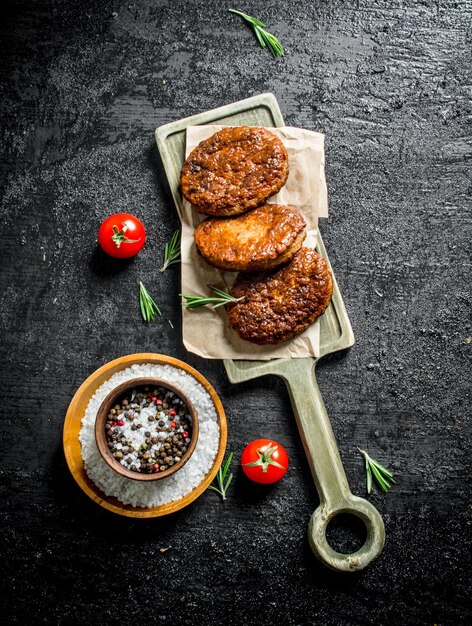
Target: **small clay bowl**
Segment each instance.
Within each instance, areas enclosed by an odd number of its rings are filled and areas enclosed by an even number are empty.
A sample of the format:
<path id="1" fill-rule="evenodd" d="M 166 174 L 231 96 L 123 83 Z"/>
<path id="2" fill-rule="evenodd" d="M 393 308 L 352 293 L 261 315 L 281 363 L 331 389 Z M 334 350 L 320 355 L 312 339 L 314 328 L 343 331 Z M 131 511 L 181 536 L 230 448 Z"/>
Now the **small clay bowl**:
<path id="1" fill-rule="evenodd" d="M 100 406 L 97 415 L 95 426 L 95 438 L 98 449 L 105 462 L 115 471 L 124 477 L 139 481 L 154 481 L 170 476 L 182 468 L 192 455 L 197 443 L 199 431 L 198 417 L 192 402 L 180 389 L 162 379 L 148 377 L 150 378 L 137 378 L 124 382 L 109 393 Z M 192 420 L 192 436 L 186 453 L 182 456 L 181 460 L 162 472 L 149 474 L 139 473 L 128 469 L 117 460 L 108 448 L 105 429 L 107 417 L 111 409 L 128 391 L 142 386 L 162 387 L 175 393 L 186 405 Z"/>

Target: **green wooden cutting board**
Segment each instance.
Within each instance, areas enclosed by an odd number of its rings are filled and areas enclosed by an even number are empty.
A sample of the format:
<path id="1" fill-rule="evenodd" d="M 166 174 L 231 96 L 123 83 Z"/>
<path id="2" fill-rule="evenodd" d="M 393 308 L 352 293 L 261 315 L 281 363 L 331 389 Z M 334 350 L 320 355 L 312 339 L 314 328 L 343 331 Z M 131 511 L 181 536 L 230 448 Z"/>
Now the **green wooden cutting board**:
<path id="1" fill-rule="evenodd" d="M 384 524 L 376 508 L 364 499 L 353 495 L 350 490 L 327 413 L 315 378 L 315 368 L 319 359 L 310 357 L 298 359 L 277 359 L 266 361 L 224 360 L 230 382 L 237 383 L 265 375 L 278 375 L 286 382 L 300 434 L 320 499 L 320 504 L 311 517 L 308 529 L 309 542 L 314 553 L 322 562 L 334 570 L 351 571 L 361 570 L 381 553 L 385 540 Z M 283 127 L 285 123 L 274 95 L 269 93 L 256 96 L 162 126 L 156 130 L 156 140 L 172 195 L 177 208 L 181 213 L 182 199 L 179 187 L 180 172 L 185 158 L 185 146 L 186 128 L 193 125 L 216 124 L 239 126 L 244 125 L 271 127 Z M 331 304 L 320 319 L 320 358 L 333 352 L 351 347 L 354 343 L 354 334 L 333 272 L 334 289 Z M 364 522 L 367 532 L 365 544 L 353 554 L 343 554 L 336 551 L 328 544 L 326 537 L 327 526 L 332 518 L 341 513 L 353 514 Z M 330 263 L 320 234 L 318 234 L 317 251 Z"/>

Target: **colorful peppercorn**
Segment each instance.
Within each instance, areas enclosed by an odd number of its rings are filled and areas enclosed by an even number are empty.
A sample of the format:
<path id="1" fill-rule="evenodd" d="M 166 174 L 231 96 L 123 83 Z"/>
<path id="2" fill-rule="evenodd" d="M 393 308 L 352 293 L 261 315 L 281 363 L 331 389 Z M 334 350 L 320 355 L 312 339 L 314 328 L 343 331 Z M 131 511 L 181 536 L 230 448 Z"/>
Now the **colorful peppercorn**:
<path id="1" fill-rule="evenodd" d="M 108 414 L 105 426 L 107 445 L 116 460 L 133 472 L 150 474 L 164 471 L 180 461 L 188 449 L 184 444 L 191 438 L 191 419 L 185 403 L 166 388 L 155 388 L 152 392 L 148 389 L 134 390 L 111 409 Z M 146 427 L 139 421 L 139 414 Z"/>

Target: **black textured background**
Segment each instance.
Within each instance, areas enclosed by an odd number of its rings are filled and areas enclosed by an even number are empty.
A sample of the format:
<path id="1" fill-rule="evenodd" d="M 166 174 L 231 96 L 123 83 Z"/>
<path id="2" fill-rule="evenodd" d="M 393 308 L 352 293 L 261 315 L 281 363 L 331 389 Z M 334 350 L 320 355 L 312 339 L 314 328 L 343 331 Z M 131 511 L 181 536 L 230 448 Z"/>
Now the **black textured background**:
<path id="1" fill-rule="evenodd" d="M 286 46 L 286 60 L 272 60 L 224 1 L 3 1 L 1 7 L 1 224 L 2 326 L 1 486 L 3 617 L 7 623 L 33 624 L 150 623 L 164 624 L 400 625 L 463 625 L 472 623 L 470 595 L 471 501 L 470 497 L 471 329 L 470 94 L 470 1 L 321 0 L 247 1 L 233 6 L 263 19 Z M 351 318 L 357 342 L 348 354 L 331 358 L 319 367 L 320 384 L 354 494 L 364 494 L 362 461 L 355 446 L 364 447 L 395 471 L 398 484 L 389 494 L 370 497 L 385 518 L 387 537 L 384 553 L 372 567 L 355 575 L 332 574 L 313 559 L 306 538 L 306 526 L 318 502 L 283 384 L 273 377 L 238 386 L 229 384 L 220 362 L 207 362 L 185 352 L 180 338 L 179 267 L 158 276 L 163 247 L 178 224 L 173 206 L 161 182 L 152 132 L 161 124 L 268 90 L 278 98 L 287 124 L 325 132 L 331 215 L 321 228 Z M 164 352 L 188 361 L 214 384 L 224 403 L 229 418 L 229 447 L 238 457 L 247 441 L 266 434 L 286 445 L 292 464 L 284 481 L 265 493 L 251 488 L 238 472 L 226 504 L 209 491 L 183 512 L 162 520 L 134 521 L 111 515 L 90 501 L 74 483 L 64 462 L 61 440 L 63 419 L 70 399 L 82 380 L 107 360 L 138 351 Z M 132 262 L 123 266 L 102 257 L 94 245 L 98 226 L 109 213 L 127 210 L 142 218 L 150 234 L 145 250 Z M 146 283 L 165 312 L 165 318 L 146 326 L 139 320 L 137 281 Z M 340 528 L 338 539 L 344 546 L 348 531 Z"/>

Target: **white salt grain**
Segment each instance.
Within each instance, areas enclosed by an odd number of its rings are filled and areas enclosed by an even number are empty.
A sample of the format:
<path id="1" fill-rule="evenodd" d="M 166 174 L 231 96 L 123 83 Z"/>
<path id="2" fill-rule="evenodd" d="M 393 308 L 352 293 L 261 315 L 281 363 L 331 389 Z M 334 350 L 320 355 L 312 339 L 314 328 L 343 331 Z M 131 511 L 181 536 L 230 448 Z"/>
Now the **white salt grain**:
<path id="1" fill-rule="evenodd" d="M 82 419 L 82 426 L 79 437 L 82 448 L 82 456 L 85 470 L 89 477 L 105 495 L 115 497 L 126 505 L 150 508 L 180 499 L 200 484 L 212 466 L 218 450 L 220 433 L 215 406 L 210 395 L 201 384 L 190 374 L 176 367 L 149 363 L 150 364 L 134 365 L 111 376 L 95 393 L 90 400 Z M 94 429 L 98 410 L 105 397 L 115 388 L 123 382 L 142 377 L 155 377 L 160 378 L 174 385 L 190 398 L 198 415 L 199 425 L 199 435 L 196 447 L 191 457 L 183 467 L 171 476 L 154 481 L 142 482 L 120 476 L 105 463 L 96 446 Z"/>

